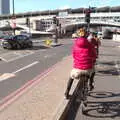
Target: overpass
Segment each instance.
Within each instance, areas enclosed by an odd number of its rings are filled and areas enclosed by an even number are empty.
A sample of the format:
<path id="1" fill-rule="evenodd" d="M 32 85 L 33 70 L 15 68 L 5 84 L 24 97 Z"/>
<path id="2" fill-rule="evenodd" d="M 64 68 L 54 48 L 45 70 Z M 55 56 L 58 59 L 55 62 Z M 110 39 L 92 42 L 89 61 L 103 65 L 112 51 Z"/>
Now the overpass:
<path id="1" fill-rule="evenodd" d="M 27 16 L 17 17 L 15 20 L 17 29 L 18 28 L 23 29 L 29 31 L 27 30 L 31 29 L 31 33 L 33 31 L 37 33 L 39 30 L 39 32 L 43 32 L 44 31 L 45 33 L 54 30 L 53 17 L 56 16 L 58 20 L 59 18 L 59 22 L 61 25 L 61 30 L 64 31 L 68 30 L 73 29 L 77 26 L 77 27 L 82 26 L 87 24 L 84 21 L 85 14 L 82 12 L 78 12 L 72 13 L 74 12 L 68 12 L 68 10 L 62 10 L 64 11 L 58 10 L 57 13 L 59 14 L 49 14 L 53 12 L 51 11 L 50 10 L 48 15 L 47 12 L 43 14 L 44 15 L 38 14 L 35 16 Z M 97 13 L 91 13 L 91 23 L 90 21 L 91 26 L 96 26 L 94 25 L 101 26 L 106 26 L 115 27 L 119 28 L 120 26 L 120 11 L 116 12 L 112 12 L 108 11 L 106 12 L 100 11 Z M 0 20 L 0 29 L 3 30 L 1 29 L 9 24 L 7 23 L 11 24 L 12 20 L 12 18 L 8 17 L 8 19 Z M 30 28 L 26 26 L 26 19 L 29 18 L 30 22 Z M 39 29 L 38 30 L 35 28 L 39 27 Z M 39 24 L 36 23 L 39 22 Z"/>

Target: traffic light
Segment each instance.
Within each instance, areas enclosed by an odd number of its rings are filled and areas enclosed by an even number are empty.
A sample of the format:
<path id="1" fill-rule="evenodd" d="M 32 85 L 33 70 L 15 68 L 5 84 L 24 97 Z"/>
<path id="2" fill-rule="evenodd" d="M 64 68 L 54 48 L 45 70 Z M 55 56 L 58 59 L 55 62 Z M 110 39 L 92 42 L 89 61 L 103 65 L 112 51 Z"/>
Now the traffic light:
<path id="1" fill-rule="evenodd" d="M 59 23 L 59 20 L 55 17 L 53 17 L 53 23 L 57 25 L 58 27 Z"/>
<path id="2" fill-rule="evenodd" d="M 86 10 L 85 13 L 85 22 L 90 23 L 90 10 Z"/>
<path id="3" fill-rule="evenodd" d="M 26 18 L 26 25 L 29 26 L 30 24 L 30 19 L 28 18 Z"/>

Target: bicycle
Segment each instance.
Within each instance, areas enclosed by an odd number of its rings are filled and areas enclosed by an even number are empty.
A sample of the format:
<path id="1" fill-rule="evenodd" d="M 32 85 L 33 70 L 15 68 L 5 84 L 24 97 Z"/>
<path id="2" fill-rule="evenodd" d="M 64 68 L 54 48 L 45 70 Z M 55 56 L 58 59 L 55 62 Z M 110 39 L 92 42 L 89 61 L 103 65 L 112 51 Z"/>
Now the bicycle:
<path id="1" fill-rule="evenodd" d="M 81 105 L 81 109 L 83 114 L 85 113 L 87 105 L 87 97 L 89 93 L 87 92 L 89 91 L 88 88 L 88 79 L 90 78 L 88 74 L 84 74 L 80 75 L 79 79 L 80 83 L 79 90 L 77 91 L 80 91 L 80 94 L 78 94 L 78 97 L 80 95 Z M 79 93 L 79 92 L 78 92 L 78 93 Z"/>
<path id="2" fill-rule="evenodd" d="M 94 71 L 90 76 L 89 73 L 83 73 L 78 76 L 76 76 L 78 77 L 73 79 L 71 77 L 68 82 L 67 87 L 65 94 L 66 99 L 70 98 L 69 97 L 69 92 L 71 88 L 72 84 L 74 80 L 75 79 L 76 79 L 80 82 L 78 82 L 78 86 L 76 91 L 75 94 L 75 98 L 79 97 L 80 99 L 82 109 L 82 113 L 84 114 L 86 110 L 87 104 L 87 97 L 89 94 L 89 89 L 90 91 L 95 87 L 92 85 L 94 81 L 93 80 L 95 73 Z M 88 88 L 88 84 L 89 82 L 89 86 Z"/>

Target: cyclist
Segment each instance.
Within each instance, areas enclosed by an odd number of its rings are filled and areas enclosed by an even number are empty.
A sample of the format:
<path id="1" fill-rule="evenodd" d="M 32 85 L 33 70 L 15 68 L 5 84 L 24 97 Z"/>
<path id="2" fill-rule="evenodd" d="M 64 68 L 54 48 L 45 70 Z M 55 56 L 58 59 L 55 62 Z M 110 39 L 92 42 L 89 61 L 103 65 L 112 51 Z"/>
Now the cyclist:
<path id="1" fill-rule="evenodd" d="M 98 59 L 99 51 L 99 47 L 101 44 L 100 38 L 98 38 L 97 33 L 93 33 L 94 38 L 96 41 L 95 50 L 96 48 L 97 57 Z"/>
<path id="2" fill-rule="evenodd" d="M 73 68 L 71 72 L 67 86 L 67 88 L 65 92 L 65 96 L 68 100 L 69 94 L 69 92 L 70 90 L 74 79 L 78 78 L 81 74 L 85 74 L 85 73 L 89 75 L 90 77 L 90 83 L 89 81 L 90 90 L 92 90 L 94 88 L 93 83 L 93 81 L 95 73 L 94 66 L 96 59 L 96 52 L 94 48 L 92 43 L 88 41 L 87 37 L 87 33 L 85 29 L 84 28 L 80 28 L 82 29 L 78 29 L 80 30 L 78 31 L 77 32 L 78 37 L 76 38 L 75 38 L 73 47 L 72 51 L 73 61 Z"/>
<path id="3" fill-rule="evenodd" d="M 91 32 L 89 36 L 88 37 L 88 41 L 92 43 L 94 48 L 95 48 L 96 52 L 96 58 L 98 58 L 99 52 L 99 47 L 101 44 L 100 38 L 97 37 L 97 32 Z"/>

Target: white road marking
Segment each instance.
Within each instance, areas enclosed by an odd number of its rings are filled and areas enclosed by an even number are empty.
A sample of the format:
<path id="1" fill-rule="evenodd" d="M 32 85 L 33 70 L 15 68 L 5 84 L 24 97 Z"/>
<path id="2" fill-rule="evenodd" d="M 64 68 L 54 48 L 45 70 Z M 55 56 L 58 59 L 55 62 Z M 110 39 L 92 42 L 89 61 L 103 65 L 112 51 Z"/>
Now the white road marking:
<path id="1" fill-rule="evenodd" d="M 33 63 L 26 66 L 22 68 L 21 68 L 18 70 L 11 73 L 5 73 L 1 75 L 0 76 L 0 82 L 10 78 L 15 77 L 15 74 L 30 67 L 31 67 L 36 64 L 40 62 L 37 61 L 33 62 Z"/>
<path id="2" fill-rule="evenodd" d="M 46 55 L 45 54 L 44 58 L 48 58 L 56 55 L 56 53 L 52 53 L 54 54 Z"/>
<path id="3" fill-rule="evenodd" d="M 2 57 L 0 57 L 0 59 L 6 62 L 9 62 L 7 60 Z"/>
<path id="4" fill-rule="evenodd" d="M 115 66 L 117 70 L 118 74 L 119 79 L 120 77 L 120 71 L 119 67 L 117 63 L 117 61 L 115 61 Z"/>
<path id="5" fill-rule="evenodd" d="M 11 73 L 5 73 L 1 75 L 0 78 L 0 82 L 5 80 L 9 78 L 15 77 L 15 74 Z"/>
<path id="6" fill-rule="evenodd" d="M 24 68 L 21 68 L 16 71 L 15 71 L 11 73 L 15 74 L 21 71 L 33 66 L 34 65 L 39 63 L 39 61 L 37 61 L 33 62 L 33 63 L 23 67 Z"/>
<path id="7" fill-rule="evenodd" d="M 45 55 L 44 58 L 48 58 L 53 56 L 52 55 Z"/>

